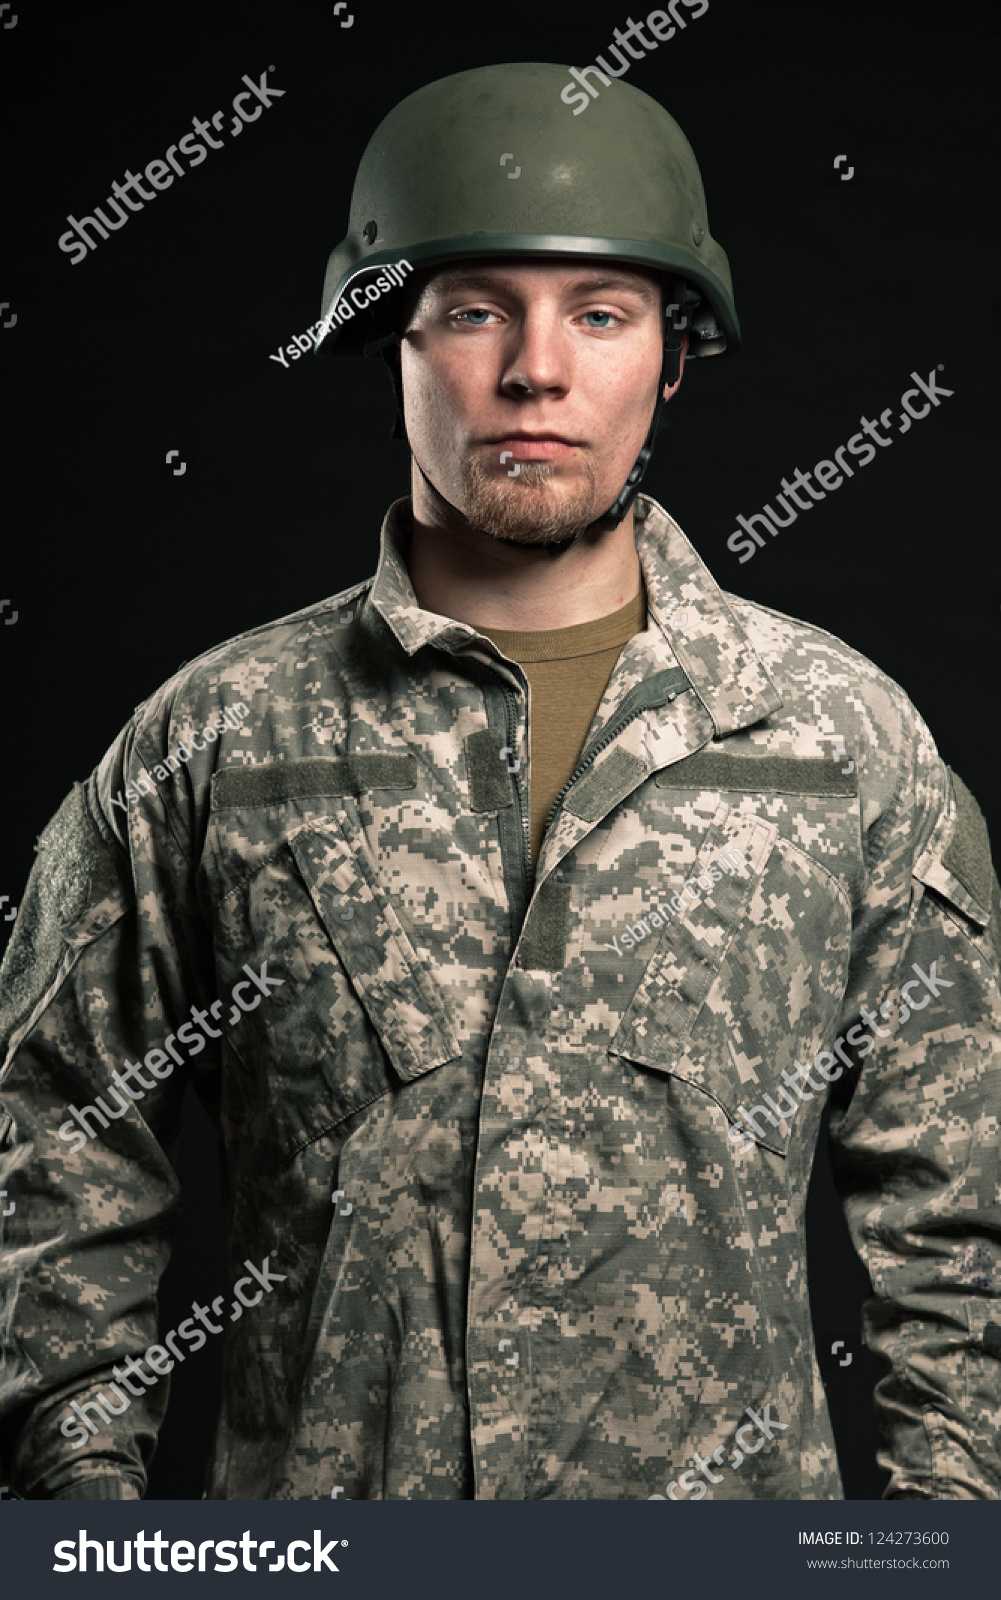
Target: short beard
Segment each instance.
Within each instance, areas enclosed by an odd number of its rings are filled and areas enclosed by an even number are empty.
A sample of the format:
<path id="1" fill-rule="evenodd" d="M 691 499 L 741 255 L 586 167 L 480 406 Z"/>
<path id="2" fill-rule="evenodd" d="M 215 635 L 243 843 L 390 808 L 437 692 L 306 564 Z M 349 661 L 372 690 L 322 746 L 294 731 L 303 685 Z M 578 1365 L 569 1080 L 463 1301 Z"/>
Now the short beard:
<path id="1" fill-rule="evenodd" d="M 583 464 L 587 481 L 563 493 L 548 492 L 545 487 L 555 476 L 556 469 L 552 462 L 522 462 L 516 480 L 491 472 L 481 454 L 474 451 L 467 459 L 464 470 L 465 517 L 471 526 L 494 539 L 527 547 L 558 544 L 573 539 L 595 521 L 597 512 L 596 475 L 590 458 L 585 456 Z"/>

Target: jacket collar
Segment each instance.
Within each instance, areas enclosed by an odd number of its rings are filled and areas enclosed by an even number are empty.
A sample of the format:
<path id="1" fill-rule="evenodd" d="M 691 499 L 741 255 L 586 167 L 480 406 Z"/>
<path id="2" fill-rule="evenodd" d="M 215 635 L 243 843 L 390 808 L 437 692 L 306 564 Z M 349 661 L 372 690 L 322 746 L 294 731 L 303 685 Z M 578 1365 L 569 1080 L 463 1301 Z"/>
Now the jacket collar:
<path id="1" fill-rule="evenodd" d="M 620 692 L 644 694 L 642 686 L 657 674 L 680 665 L 711 718 L 716 739 L 758 721 L 782 707 L 781 697 L 721 590 L 679 526 L 656 501 L 640 494 L 634 503 L 634 537 L 647 591 L 648 627 L 624 648 L 615 679 Z M 421 609 L 408 572 L 407 555 L 412 515 L 409 496 L 390 506 L 381 529 L 380 557 L 369 600 L 409 657 L 428 645 L 453 655 L 473 649 L 489 658 L 505 660 L 493 642 L 467 624 Z"/>

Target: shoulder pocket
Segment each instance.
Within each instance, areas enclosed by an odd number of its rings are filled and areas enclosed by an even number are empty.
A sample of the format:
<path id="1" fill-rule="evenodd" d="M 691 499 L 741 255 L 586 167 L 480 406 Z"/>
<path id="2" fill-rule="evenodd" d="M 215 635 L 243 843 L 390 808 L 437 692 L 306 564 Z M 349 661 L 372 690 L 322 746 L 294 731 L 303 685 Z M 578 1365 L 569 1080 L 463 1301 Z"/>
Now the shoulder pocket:
<path id="1" fill-rule="evenodd" d="M 992 864 L 989 837 L 986 822 L 975 798 L 957 774 L 947 767 L 955 804 L 953 825 L 943 850 L 935 840 L 915 865 L 913 875 L 976 925 L 978 934 L 987 931 L 996 955 L 1000 955 L 998 931 L 998 883 Z"/>

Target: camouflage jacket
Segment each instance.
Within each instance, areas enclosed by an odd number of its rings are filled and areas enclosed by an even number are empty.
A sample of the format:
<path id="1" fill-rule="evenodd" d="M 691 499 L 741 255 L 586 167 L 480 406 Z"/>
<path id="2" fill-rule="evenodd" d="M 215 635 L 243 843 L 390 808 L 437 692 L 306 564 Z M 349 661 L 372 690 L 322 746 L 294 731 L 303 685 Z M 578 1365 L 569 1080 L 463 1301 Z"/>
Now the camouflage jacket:
<path id="1" fill-rule="evenodd" d="M 528 699 L 524 673 L 474 628 L 419 608 L 406 570 L 407 500 L 388 512 L 375 579 L 227 642 L 186 666 L 145 703 L 45 830 L 3 968 L 0 1182 L 17 1209 L 4 1220 L 2 1412 L 8 1420 L 10 1484 L 28 1497 L 138 1497 L 170 1383 L 164 1375 L 103 1424 L 86 1406 L 157 1339 L 156 1296 L 181 1198 L 172 1159 L 183 1087 L 192 1080 L 221 1131 L 231 1283 L 252 1262 L 268 1285 L 223 1316 L 224 1390 L 208 1498 L 840 1498 L 843 1490 L 811 1332 L 803 1213 L 822 1111 L 830 1097 L 833 1158 L 852 1237 L 872 1279 L 866 1339 L 888 1366 L 875 1399 L 891 1496 L 995 1499 L 1000 1491 L 998 899 L 983 817 L 900 688 L 832 635 L 721 591 L 681 531 L 655 501 L 639 499 L 635 535 L 648 591 L 649 626 L 623 648 L 574 775 L 554 804 L 534 879 L 529 866 Z"/>

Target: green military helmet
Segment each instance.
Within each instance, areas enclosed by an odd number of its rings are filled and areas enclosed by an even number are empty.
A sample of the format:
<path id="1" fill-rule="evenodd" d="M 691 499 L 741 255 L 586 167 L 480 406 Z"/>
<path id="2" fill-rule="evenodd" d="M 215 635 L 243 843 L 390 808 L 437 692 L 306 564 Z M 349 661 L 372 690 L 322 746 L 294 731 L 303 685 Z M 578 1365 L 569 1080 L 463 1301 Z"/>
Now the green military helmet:
<path id="1" fill-rule="evenodd" d="M 353 191 L 347 237 L 330 253 L 320 313 L 328 322 L 319 339 L 318 353 L 359 354 L 367 337 L 399 313 L 399 290 L 412 269 L 478 256 L 575 256 L 641 265 L 683 280 L 702 297 L 689 296 L 688 358 L 718 354 L 741 343 L 727 255 L 711 235 L 701 175 L 693 151 L 679 126 L 658 101 L 621 81 L 612 81 L 575 111 L 562 92 L 574 88 L 572 99 L 586 98 L 562 65 L 513 62 L 472 69 L 436 81 L 407 96 L 382 120 L 362 156 Z M 405 262 L 399 273 L 380 271 Z"/>

